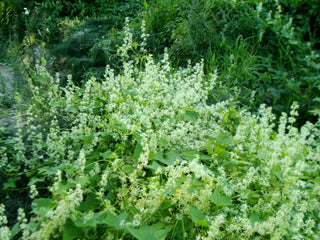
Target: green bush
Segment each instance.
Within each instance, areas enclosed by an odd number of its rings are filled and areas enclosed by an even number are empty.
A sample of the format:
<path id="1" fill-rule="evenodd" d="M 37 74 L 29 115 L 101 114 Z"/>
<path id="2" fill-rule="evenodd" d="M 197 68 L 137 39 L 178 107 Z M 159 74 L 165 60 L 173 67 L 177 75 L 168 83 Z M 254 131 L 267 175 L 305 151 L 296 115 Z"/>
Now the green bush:
<path id="1" fill-rule="evenodd" d="M 32 201 L 31 212 L 19 208 L 17 223 L 12 227 L 7 226 L 4 205 L 0 205 L 0 239 L 11 239 L 19 233 L 22 239 L 137 239 L 141 240 L 156 239 L 314 239 L 319 235 L 319 209 L 320 205 L 319 190 L 319 135 L 319 121 L 315 124 L 307 123 L 299 129 L 294 126 L 298 112 L 298 103 L 292 104 L 290 115 L 283 113 L 276 129 L 271 108 L 261 105 L 256 115 L 244 110 L 238 111 L 235 104 L 229 100 L 213 104 L 207 104 L 210 91 L 216 87 L 217 74 L 204 75 L 204 62 L 174 70 L 170 65 L 169 56 L 165 51 L 162 62 L 156 63 L 152 56 L 146 54 L 141 43 L 141 57 L 123 62 L 123 70 L 119 75 L 107 65 L 103 81 L 93 77 L 86 82 L 83 88 L 77 87 L 69 78 L 66 87 L 60 87 L 58 76 L 52 78 L 43 66 L 37 66 L 37 78 L 28 79 L 33 96 L 27 110 L 19 115 L 12 159 L 8 160 L 4 172 L 13 182 L 12 169 L 23 169 Z M 132 42 L 132 36 L 126 26 L 124 43 L 118 53 L 125 58 L 137 45 Z"/>
<path id="2" fill-rule="evenodd" d="M 220 73 L 218 81 L 224 86 L 224 90 L 214 91 L 212 98 L 218 100 L 235 95 L 244 108 L 250 106 L 253 111 L 257 111 L 260 104 L 264 103 L 272 107 L 277 115 L 281 115 L 281 111 L 290 112 L 290 107 L 295 100 L 303 107 L 297 122 L 301 125 L 308 120 L 313 122 L 317 120 L 309 111 L 320 107 L 316 98 L 319 94 L 319 67 L 315 59 L 319 52 L 319 25 L 315 19 L 319 19 L 318 1 L 204 1 L 167 1 L 152 1 L 146 6 L 144 16 L 146 20 L 148 33 L 150 34 L 149 49 L 154 49 L 156 57 L 159 49 L 168 48 L 173 65 L 186 66 L 188 58 L 195 62 L 204 57 L 206 72 L 212 72 L 217 66 Z M 255 101 L 249 102 L 253 90 L 255 94 Z"/>
<path id="3" fill-rule="evenodd" d="M 122 26 L 120 19 L 114 17 L 114 18 L 101 19 L 95 18 L 88 19 L 70 28 L 71 22 L 66 22 L 65 25 L 69 25 L 65 31 L 67 31 L 66 35 L 61 43 L 50 46 L 50 53 L 55 59 L 52 64 L 53 71 L 58 71 L 64 73 L 65 75 L 72 74 L 74 83 L 80 84 L 83 79 L 83 75 L 90 70 L 95 72 L 94 76 L 101 78 L 103 74 L 97 74 L 97 71 L 100 67 L 104 69 L 106 64 L 111 64 L 116 66 L 116 62 L 110 61 L 111 56 L 116 53 L 116 44 L 120 41 L 112 36 L 112 32 Z M 101 46 L 101 42 L 106 40 L 114 44 L 105 45 Z M 63 25 L 62 28 L 66 28 Z"/>

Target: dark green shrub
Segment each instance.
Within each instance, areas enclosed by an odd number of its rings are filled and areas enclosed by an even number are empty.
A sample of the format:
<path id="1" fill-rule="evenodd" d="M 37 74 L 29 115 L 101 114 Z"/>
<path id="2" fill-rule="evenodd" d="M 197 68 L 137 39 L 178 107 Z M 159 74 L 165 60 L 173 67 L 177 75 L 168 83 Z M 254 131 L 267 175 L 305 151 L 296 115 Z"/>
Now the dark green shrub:
<path id="1" fill-rule="evenodd" d="M 115 45 L 120 43 L 115 43 L 109 33 L 114 29 L 118 29 L 121 25 L 120 20 L 114 16 L 113 18 L 103 19 L 94 18 L 88 19 L 81 24 L 74 27 L 74 29 L 68 29 L 68 34 L 61 43 L 52 45 L 50 52 L 56 59 L 53 64 L 53 71 L 59 71 L 66 75 L 67 74 L 72 74 L 73 81 L 79 83 L 81 82 L 83 74 L 89 71 L 89 68 L 94 73 L 97 68 L 105 67 L 111 54 L 116 52 Z M 107 39 L 115 44 L 108 46 L 110 52 L 106 52 L 102 45 L 98 44 L 105 39 Z M 99 73 L 97 77 L 102 77 Z"/>
<path id="2" fill-rule="evenodd" d="M 214 89 L 212 99 L 219 101 L 229 96 L 237 99 L 242 107 L 250 107 L 254 112 L 262 102 L 274 107 L 275 113 L 279 114 L 283 111 L 289 113 L 293 101 L 299 101 L 302 110 L 298 119 L 299 124 L 307 120 L 316 121 L 309 111 L 318 107 L 315 100 L 319 93 L 319 66 L 317 62 L 319 38 L 319 21 L 313 21 L 319 18 L 319 1 L 269 1 L 205 1 L 194 1 L 190 0 L 178 1 L 152 1 L 146 6 L 145 17 L 150 38 L 148 47 L 157 55 L 158 49 L 169 48 L 172 63 L 176 66 L 186 65 L 188 58 L 196 62 L 204 57 L 206 73 L 219 69 L 219 74 L 220 89 Z M 250 100 L 251 92 L 255 90 L 255 98 Z"/>

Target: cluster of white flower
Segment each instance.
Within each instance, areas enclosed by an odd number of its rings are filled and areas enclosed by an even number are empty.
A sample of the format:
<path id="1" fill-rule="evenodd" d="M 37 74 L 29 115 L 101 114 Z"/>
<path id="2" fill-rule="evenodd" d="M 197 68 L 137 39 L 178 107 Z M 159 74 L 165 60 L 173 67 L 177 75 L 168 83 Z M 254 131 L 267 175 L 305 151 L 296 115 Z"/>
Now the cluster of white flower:
<path id="1" fill-rule="evenodd" d="M 7 240 L 9 240 L 11 235 L 10 230 L 7 226 L 6 226 L 8 222 L 5 213 L 5 206 L 4 204 L 0 204 L 0 239 Z"/>
<path id="2" fill-rule="evenodd" d="M 34 94 L 37 102 L 47 103 L 42 117 L 49 120 L 42 128 L 36 120 L 29 121 L 28 125 L 37 124 L 36 129 L 49 129 L 45 135 L 31 134 L 29 141 L 35 142 L 31 145 L 35 157 L 44 149 L 40 142 L 45 140 L 45 158 L 48 165 L 55 166 L 59 164 L 51 191 L 57 206 L 49 211 L 45 217 L 38 216 L 31 220 L 30 226 L 39 226 L 25 239 L 45 239 L 61 229 L 67 218 L 77 211 L 76 207 L 83 201 L 83 195 L 89 193 L 96 196 L 102 214 L 111 212 L 115 215 L 125 210 L 131 217 L 122 220 L 118 230 L 125 226 L 138 227 L 144 223 L 152 223 L 161 221 L 165 224 L 173 224 L 190 216 L 187 206 L 193 206 L 203 213 L 206 227 L 195 224 L 193 236 L 198 239 L 251 238 L 263 239 L 271 236 L 272 239 L 299 238 L 300 234 L 311 239 L 319 233 L 317 222 L 320 206 L 318 181 L 307 180 L 318 175 L 320 154 L 319 140 L 320 132 L 316 125 L 308 123 L 299 130 L 294 125 L 298 104 L 293 104 L 290 115 L 283 114 L 276 131 L 271 108 L 262 105 L 256 116 L 246 111 L 236 111 L 229 100 L 211 105 L 207 104 L 208 94 L 215 84 L 217 73 L 205 77 L 202 63 L 173 71 L 170 66 L 168 53 L 165 53 L 162 61 L 156 64 L 152 56 L 144 56 L 144 69 L 139 68 L 139 60 L 123 62 L 123 73 L 117 75 L 107 65 L 103 82 L 94 78 L 87 81 L 83 89 L 74 86 L 69 78 L 66 88 L 59 88 L 58 81 L 50 80 L 48 95 L 40 97 L 38 89 Z M 22 130 L 18 130 L 16 145 L 17 159 L 31 167 L 41 166 L 41 162 L 28 165 L 23 144 Z M 123 57 L 133 45 L 127 22 L 125 43 L 120 50 Z M 90 209 L 83 214 L 86 218 L 85 224 L 94 219 L 97 209 Z M 64 179 L 77 187 L 66 192 L 63 188 Z M 163 209 L 169 213 L 161 220 L 157 214 Z M 35 186 L 31 186 L 31 196 L 36 198 L 37 192 Z M 30 112 L 35 112 L 38 105 L 32 105 Z"/>
<path id="3" fill-rule="evenodd" d="M 40 219 L 35 220 L 39 225 L 39 229 L 35 230 L 36 229 L 29 229 L 30 235 L 25 237 L 25 239 L 48 239 L 51 235 L 61 231 L 61 229 L 69 216 L 74 212 L 76 208 L 83 200 L 83 191 L 80 184 L 77 184 L 76 189 L 70 189 L 62 198 L 57 204 L 57 207 L 53 210 L 48 211 L 46 215 L 45 219 L 38 218 Z"/>

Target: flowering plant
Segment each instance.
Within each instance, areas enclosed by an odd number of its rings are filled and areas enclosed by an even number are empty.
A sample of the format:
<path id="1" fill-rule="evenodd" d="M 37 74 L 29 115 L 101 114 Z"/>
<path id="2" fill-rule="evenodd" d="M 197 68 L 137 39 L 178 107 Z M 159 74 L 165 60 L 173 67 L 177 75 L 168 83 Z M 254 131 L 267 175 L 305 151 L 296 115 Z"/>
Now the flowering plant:
<path id="1" fill-rule="evenodd" d="M 30 196 L 33 200 L 29 220 L 21 208 L 19 211 L 18 223 L 9 232 L 4 214 L 4 205 L 0 210 L 1 221 L 0 232 L 1 239 L 11 239 L 18 233 L 25 239 L 125 239 L 235 239 L 284 239 L 315 239 L 319 234 L 320 205 L 319 162 L 320 157 L 318 124 L 306 123 L 300 130 L 292 126 L 298 113 L 298 103 L 294 104 L 289 117 L 284 114 L 276 128 L 271 108 L 262 105 L 258 113 L 254 115 L 247 111 L 238 109 L 231 100 L 208 105 L 208 93 L 214 86 L 218 74 L 204 75 L 202 62 L 179 69 L 172 69 L 166 52 L 161 62 L 156 63 L 151 55 L 147 55 L 141 43 L 144 55 L 135 61 L 123 61 L 123 72 L 117 75 L 107 65 L 103 82 L 92 77 L 83 88 L 75 87 L 70 78 L 66 87 L 59 86 L 59 75 L 53 78 L 39 65 L 36 71 L 37 78 L 30 79 L 29 84 L 34 96 L 25 114 L 19 116 L 14 159 L 6 161 L 6 165 L 22 165 L 29 178 Z M 125 56 L 130 47 L 140 44 L 132 44 L 129 32 L 120 53 Z M 36 188 L 47 184 L 46 192 Z"/>

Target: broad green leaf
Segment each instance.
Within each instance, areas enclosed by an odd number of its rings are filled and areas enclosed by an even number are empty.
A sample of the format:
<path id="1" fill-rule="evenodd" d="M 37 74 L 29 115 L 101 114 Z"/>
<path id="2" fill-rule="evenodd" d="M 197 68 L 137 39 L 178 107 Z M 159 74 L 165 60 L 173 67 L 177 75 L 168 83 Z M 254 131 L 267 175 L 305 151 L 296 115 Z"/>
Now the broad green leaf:
<path id="1" fill-rule="evenodd" d="M 169 208 L 175 205 L 173 204 L 172 203 L 172 202 L 168 200 L 165 200 L 160 204 L 159 209 L 160 210 L 164 210 Z"/>
<path id="2" fill-rule="evenodd" d="M 209 199 L 216 205 L 219 207 L 228 205 L 232 205 L 232 202 L 230 197 L 221 195 L 221 194 L 216 188 L 214 192 L 212 195 L 211 195 Z"/>
<path id="3" fill-rule="evenodd" d="M 201 211 L 194 207 L 190 206 L 189 205 L 190 214 L 191 218 L 194 223 L 204 227 L 208 227 L 209 225 L 209 223 L 205 220 L 206 216 Z"/>
<path id="4" fill-rule="evenodd" d="M 7 182 L 3 184 L 3 189 L 6 190 L 4 189 L 16 188 L 16 186 L 15 182 L 20 179 L 16 177 L 12 177 L 10 178 L 9 178 Z"/>
<path id="5" fill-rule="evenodd" d="M 113 193 L 109 191 L 106 197 L 106 198 L 112 202 L 115 200 L 115 197 Z"/>
<path id="6" fill-rule="evenodd" d="M 76 227 L 92 227 L 96 228 L 97 226 L 97 224 L 103 224 L 103 218 L 105 215 L 105 213 L 103 212 L 94 213 L 90 212 L 86 212 L 82 214 L 76 217 L 78 218 L 74 219 L 73 220 L 73 221 Z M 87 220 L 84 220 L 85 219 Z"/>
<path id="7" fill-rule="evenodd" d="M 77 239 L 83 237 L 82 228 L 76 227 L 71 219 L 67 219 L 63 227 L 63 240 L 72 240 Z"/>
<path id="8" fill-rule="evenodd" d="M 100 152 L 100 156 L 101 156 L 106 159 L 112 158 L 112 156 L 113 152 L 110 150 L 105 151 L 107 152 L 101 153 Z"/>
<path id="9" fill-rule="evenodd" d="M 149 169 L 156 171 L 160 168 L 163 169 L 163 166 L 162 166 L 155 161 L 151 161 L 151 164 L 147 165 L 146 168 Z"/>
<path id="10" fill-rule="evenodd" d="M 199 114 L 198 112 L 192 111 L 187 110 L 185 114 L 184 119 L 187 120 L 194 122 L 196 122 L 198 120 Z"/>
<path id="11" fill-rule="evenodd" d="M 179 154 L 175 151 L 171 151 L 167 153 L 165 158 L 167 163 L 166 164 L 170 165 L 174 165 L 174 163 L 175 163 L 177 159 L 181 159 L 179 158 Z"/>
<path id="12" fill-rule="evenodd" d="M 54 100 L 50 102 L 50 105 L 56 107 L 61 107 L 62 105 L 62 103 L 61 102 L 57 100 Z"/>
<path id="13" fill-rule="evenodd" d="M 151 159 L 157 160 L 163 163 L 165 163 L 165 160 L 163 152 L 157 152 L 156 155 Z"/>
<path id="14" fill-rule="evenodd" d="M 39 216 L 44 217 L 45 217 L 48 211 L 52 209 L 56 206 L 54 202 L 50 199 L 44 198 L 34 199 L 33 203 L 36 204 L 36 207 L 34 207 L 32 212 Z"/>
<path id="15" fill-rule="evenodd" d="M 94 136 L 92 135 L 83 135 L 79 137 L 81 138 L 79 139 L 82 139 L 84 143 L 84 145 L 88 145 L 91 144 L 94 138 Z"/>
<path id="16" fill-rule="evenodd" d="M 36 199 L 32 202 L 35 203 L 37 207 L 46 207 L 54 205 L 54 203 L 51 199 L 45 198 L 40 198 Z"/>
<path id="17" fill-rule="evenodd" d="M 68 107 L 66 110 L 67 112 L 78 113 L 78 109 L 74 107 Z"/>
<path id="18" fill-rule="evenodd" d="M 121 215 L 115 216 L 110 212 L 107 214 L 106 218 L 102 220 L 102 222 L 108 225 L 117 229 L 118 230 L 123 230 L 127 227 L 121 225 L 122 220 L 123 221 L 126 221 L 129 217 L 127 213 L 125 211 L 120 214 Z"/>
<path id="19" fill-rule="evenodd" d="M 162 126 L 163 124 L 164 123 L 160 120 L 156 118 L 151 120 L 155 125 L 156 126 Z"/>
<path id="20" fill-rule="evenodd" d="M 308 111 L 314 115 L 320 115 L 320 109 L 316 108 L 315 109 Z"/>
<path id="21" fill-rule="evenodd" d="M 168 146 L 168 141 L 166 139 L 162 138 L 160 138 L 160 141 L 159 139 L 158 144 L 162 147 L 167 148 Z"/>
<path id="22" fill-rule="evenodd" d="M 320 184 L 320 178 L 314 178 L 316 179 L 308 180 L 315 183 Z"/>
<path id="23" fill-rule="evenodd" d="M 197 153 L 193 151 L 185 151 L 183 152 L 182 153 L 182 157 L 187 160 L 190 161 L 191 161 L 196 158 L 196 157 L 198 153 Z"/>
<path id="24" fill-rule="evenodd" d="M 45 217 L 47 214 L 50 209 L 51 211 L 51 208 L 43 207 L 39 207 L 41 208 L 34 208 L 32 212 L 41 217 Z"/>
<path id="25" fill-rule="evenodd" d="M 313 102 L 314 101 L 320 102 L 320 97 L 317 97 L 313 98 Z"/>
<path id="26" fill-rule="evenodd" d="M 77 179 L 77 183 L 79 183 L 82 185 L 80 186 L 85 186 L 89 184 L 90 184 L 90 179 L 86 176 L 82 176 L 78 178 Z"/>
<path id="27" fill-rule="evenodd" d="M 252 224 L 254 224 L 256 222 L 262 222 L 262 220 L 258 213 L 254 212 L 252 214 L 251 212 L 249 219 Z"/>
<path id="28" fill-rule="evenodd" d="M 20 222 L 17 222 L 13 227 L 10 232 L 11 232 L 10 239 L 13 239 L 21 230 L 19 224 L 20 226 Z"/>
<path id="29" fill-rule="evenodd" d="M 136 88 L 131 88 L 124 91 L 124 92 L 129 95 L 135 96 L 139 93 L 138 92 Z"/>
<path id="30" fill-rule="evenodd" d="M 38 182 L 44 182 L 45 181 L 45 177 L 40 177 L 42 178 L 32 178 L 28 184 L 28 186 L 30 186 Z"/>
<path id="31" fill-rule="evenodd" d="M 126 165 L 122 167 L 123 172 L 127 174 L 130 174 L 134 172 L 135 168 L 134 167 L 129 165 Z"/>
<path id="32" fill-rule="evenodd" d="M 143 148 L 142 150 L 142 145 L 138 143 L 135 147 L 134 154 L 133 153 L 133 158 L 137 160 L 139 159 L 141 152 L 142 154 Z"/>
<path id="33" fill-rule="evenodd" d="M 234 143 L 234 139 L 233 138 L 222 135 L 220 135 L 216 137 L 215 140 L 216 140 L 215 145 L 226 146 L 226 145 L 230 145 Z"/>
<path id="34" fill-rule="evenodd" d="M 252 206 L 258 202 L 261 196 L 259 196 L 261 195 L 255 192 L 251 191 L 248 196 L 248 200 L 247 201 L 250 206 Z"/>
<path id="35" fill-rule="evenodd" d="M 172 228 L 172 226 L 166 226 L 160 223 L 159 224 L 155 224 L 151 226 L 144 224 L 138 229 L 130 228 L 128 228 L 128 230 L 133 236 L 139 240 L 165 240 L 166 237 L 168 233 Z"/>
<path id="36" fill-rule="evenodd" d="M 320 63 L 317 63 L 312 61 L 311 63 L 310 61 L 310 65 L 315 68 L 318 69 L 320 69 Z"/>
<path id="37" fill-rule="evenodd" d="M 39 172 L 41 173 L 45 173 L 47 175 L 55 175 L 60 168 L 61 167 L 58 166 L 54 167 L 43 167 L 38 169 Z"/>
<path id="38" fill-rule="evenodd" d="M 90 210 L 94 210 L 93 211 L 98 208 L 100 203 L 99 202 L 96 198 L 96 195 L 91 193 L 92 194 L 88 194 L 88 195 L 85 200 L 86 201 L 81 202 L 78 208 L 76 208 L 80 211 L 86 211 L 86 212 Z"/>
<path id="39" fill-rule="evenodd" d="M 121 103 L 126 102 L 126 99 L 119 99 L 114 103 Z"/>
<path id="40" fill-rule="evenodd" d="M 216 154 L 216 156 L 218 159 L 222 159 L 221 160 L 226 158 L 230 155 L 229 152 L 222 148 L 218 146 L 216 146 L 214 150 L 214 154 Z"/>

